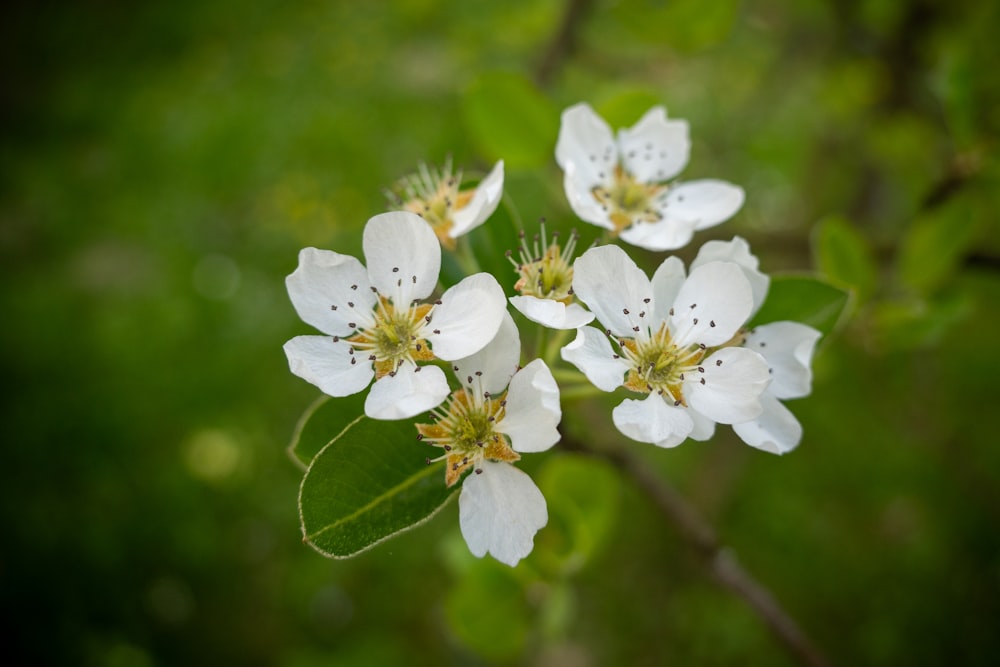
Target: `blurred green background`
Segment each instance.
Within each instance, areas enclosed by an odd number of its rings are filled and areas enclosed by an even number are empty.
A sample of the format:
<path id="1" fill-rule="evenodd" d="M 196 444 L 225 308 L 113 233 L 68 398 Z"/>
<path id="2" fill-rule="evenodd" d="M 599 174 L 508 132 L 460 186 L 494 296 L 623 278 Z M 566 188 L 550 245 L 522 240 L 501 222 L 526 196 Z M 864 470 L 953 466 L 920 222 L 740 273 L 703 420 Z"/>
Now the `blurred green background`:
<path id="1" fill-rule="evenodd" d="M 712 584 L 691 551 L 628 479 L 564 453 L 525 464 L 546 489 L 562 489 L 534 555 L 515 571 L 467 557 L 453 504 L 427 524 L 350 561 L 328 561 L 301 543 L 296 500 L 301 474 L 284 452 L 295 422 L 317 392 L 288 372 L 281 344 L 309 328 L 296 318 L 282 284 L 305 244 L 359 254 L 361 225 L 386 205 L 381 190 L 424 160 L 440 164 L 449 154 L 471 173 L 507 158 L 507 193 L 528 225 L 543 215 L 559 228 L 573 226 L 552 154 L 561 108 L 588 100 L 615 126 L 629 125 L 655 102 L 690 122 L 694 143 L 686 178 L 717 177 L 745 186 L 748 203 L 732 221 L 699 236 L 685 259 L 706 239 L 746 236 L 768 272 L 817 270 L 854 293 L 850 314 L 817 354 L 814 395 L 791 404 L 807 433 L 799 450 L 780 459 L 749 449 L 723 428 L 716 439 L 671 450 L 640 449 L 648 464 L 681 489 L 836 664 L 989 665 L 1000 659 L 1000 389 L 1000 252 L 996 152 L 1000 102 L 997 4 L 972 0 L 528 1 L 277 2 L 88 0 L 17 3 L 0 23 L 2 143 L 0 147 L 0 365 L 4 385 L 1 572 L 6 652 L 29 664 L 133 666 L 168 665 L 790 665 L 795 663 L 744 603 Z M 597 401 L 585 426 L 600 437 L 615 438 L 607 403 Z M 594 485 L 573 496 L 576 465 Z M 507 225 L 512 215 L 505 208 L 490 225 Z"/>

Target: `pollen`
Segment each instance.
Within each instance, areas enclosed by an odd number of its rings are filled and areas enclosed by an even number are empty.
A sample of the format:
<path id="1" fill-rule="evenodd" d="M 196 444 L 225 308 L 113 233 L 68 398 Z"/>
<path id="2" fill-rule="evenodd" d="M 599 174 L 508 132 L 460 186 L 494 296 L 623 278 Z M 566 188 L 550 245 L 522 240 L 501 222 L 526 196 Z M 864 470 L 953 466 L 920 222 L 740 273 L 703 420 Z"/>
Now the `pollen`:
<path id="1" fill-rule="evenodd" d="M 427 462 L 445 460 L 447 464 L 445 475 L 447 486 L 453 486 L 467 470 L 478 468 L 483 460 L 510 462 L 518 461 L 520 457 L 511 447 L 506 437 L 494 429 L 503 420 L 506 402 L 503 395 L 496 397 L 486 397 L 481 391 L 461 389 L 453 394 L 445 405 L 432 411 L 436 421 L 432 424 L 417 424 L 419 439 L 444 450 L 444 454 Z"/>
<path id="2" fill-rule="evenodd" d="M 683 392 L 683 385 L 686 379 L 694 380 L 696 375 L 705 371 L 700 365 L 706 354 L 706 350 L 698 345 L 679 347 L 674 343 L 666 323 L 662 323 L 660 327 L 650 335 L 638 337 L 634 339 L 624 338 L 618 341 L 622 351 L 621 357 L 629 363 L 630 367 L 623 386 L 632 391 L 646 394 L 656 392 L 675 405 L 687 405 Z"/>
<path id="3" fill-rule="evenodd" d="M 423 331 L 428 321 L 432 305 L 428 304 L 413 306 L 403 309 L 397 309 L 389 299 L 380 295 L 374 315 L 374 323 L 347 340 L 354 350 L 364 353 L 364 356 L 373 362 L 377 379 L 395 372 L 397 368 L 405 362 L 429 361 L 435 358 L 423 337 Z"/>
<path id="4" fill-rule="evenodd" d="M 650 223 L 659 221 L 662 217 L 656 206 L 656 200 L 667 191 L 667 186 L 655 184 L 641 183 L 618 164 L 614 170 L 611 186 L 595 186 L 591 191 L 593 196 L 607 211 L 610 219 L 615 227 L 615 235 L 634 224 L 642 222 Z"/>
<path id="5" fill-rule="evenodd" d="M 442 245 L 452 251 L 457 243 L 449 234 L 454 224 L 453 217 L 455 212 L 464 208 L 474 196 L 474 190 L 459 191 L 462 175 L 460 171 L 453 171 L 450 157 L 441 169 L 433 169 L 422 163 L 418 166 L 418 172 L 401 179 L 388 194 L 394 205 L 401 209 L 419 215 L 431 226 Z"/>
<path id="6" fill-rule="evenodd" d="M 522 231 L 518 260 L 512 258 L 512 253 L 508 253 L 509 258 L 520 277 L 513 287 L 523 295 L 558 301 L 568 305 L 574 300 L 572 288 L 573 276 L 572 260 L 578 236 L 574 229 L 564 247 L 558 243 L 558 231 L 552 234 L 551 243 L 546 236 L 545 227 L 543 221 L 540 234 L 536 234 L 529 245 Z"/>

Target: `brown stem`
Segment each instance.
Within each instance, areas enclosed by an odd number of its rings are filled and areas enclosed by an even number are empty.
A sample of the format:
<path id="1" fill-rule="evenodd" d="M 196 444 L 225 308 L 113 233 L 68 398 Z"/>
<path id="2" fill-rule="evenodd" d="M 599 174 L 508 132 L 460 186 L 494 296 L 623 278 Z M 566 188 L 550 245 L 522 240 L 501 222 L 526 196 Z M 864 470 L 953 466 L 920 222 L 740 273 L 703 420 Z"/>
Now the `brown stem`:
<path id="1" fill-rule="evenodd" d="M 539 64 L 535 74 L 536 83 L 543 88 L 548 85 L 562 61 L 572 53 L 576 44 L 576 32 L 588 10 L 592 0 L 568 0 L 563 18 L 558 30 L 549 44 Z"/>
<path id="2" fill-rule="evenodd" d="M 634 479 L 662 514 L 678 528 L 682 536 L 694 549 L 717 582 L 744 600 L 764 622 L 793 657 L 801 664 L 810 667 L 830 667 L 830 663 L 801 630 L 796 622 L 782 607 L 770 590 L 760 583 L 740 565 L 733 551 L 721 544 L 713 527 L 667 482 L 650 470 L 649 466 L 629 451 L 621 448 L 611 451 L 599 451 L 564 436 L 561 447 L 603 457 L 624 473 Z"/>

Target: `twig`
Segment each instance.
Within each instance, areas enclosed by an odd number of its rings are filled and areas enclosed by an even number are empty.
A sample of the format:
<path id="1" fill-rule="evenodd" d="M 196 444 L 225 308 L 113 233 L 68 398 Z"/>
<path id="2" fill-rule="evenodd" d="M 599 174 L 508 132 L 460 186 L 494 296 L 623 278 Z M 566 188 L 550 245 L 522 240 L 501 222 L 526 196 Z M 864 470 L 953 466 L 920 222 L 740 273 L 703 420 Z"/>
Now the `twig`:
<path id="1" fill-rule="evenodd" d="M 744 600 L 765 623 L 788 651 L 801 664 L 810 667 L 830 667 L 830 663 L 801 630 L 796 622 L 782 607 L 768 588 L 761 584 L 740 565 L 733 551 L 721 544 L 712 526 L 667 482 L 652 472 L 648 466 L 629 451 L 621 448 L 614 451 L 599 451 L 564 436 L 561 444 L 564 448 L 603 457 L 637 482 L 639 486 L 653 502 L 659 511 L 678 528 L 682 536 L 694 549 L 717 582 Z"/>
<path id="2" fill-rule="evenodd" d="M 562 22 L 540 61 L 535 74 L 536 83 L 543 88 L 549 84 L 554 74 L 563 60 L 572 53 L 575 47 L 577 29 L 588 10 L 592 0 L 568 0 Z"/>

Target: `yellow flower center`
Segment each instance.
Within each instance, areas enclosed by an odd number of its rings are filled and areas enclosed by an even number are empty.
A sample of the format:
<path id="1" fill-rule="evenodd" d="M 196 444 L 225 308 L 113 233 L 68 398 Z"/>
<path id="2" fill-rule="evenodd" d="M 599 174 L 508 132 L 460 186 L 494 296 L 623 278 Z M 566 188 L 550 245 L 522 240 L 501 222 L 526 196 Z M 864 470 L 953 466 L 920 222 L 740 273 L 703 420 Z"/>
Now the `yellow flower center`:
<path id="1" fill-rule="evenodd" d="M 448 249 L 454 249 L 456 240 L 448 234 L 453 226 L 453 213 L 467 206 L 475 191 L 460 192 L 461 172 L 452 173 L 450 160 L 439 170 L 432 170 L 422 163 L 419 167 L 418 173 L 405 177 L 398 182 L 391 196 L 399 208 L 416 214 L 423 218 L 429 223 L 442 245 Z"/>
<path id="2" fill-rule="evenodd" d="M 405 309 L 396 309 L 391 300 L 380 295 L 374 314 L 374 322 L 371 326 L 359 329 L 358 333 L 346 340 L 351 344 L 352 354 L 367 355 L 367 359 L 374 363 L 376 378 L 394 374 L 397 368 L 405 362 L 428 361 L 435 358 L 423 337 L 425 327 L 430 320 L 428 314 L 432 308 L 431 304 L 415 305 Z"/>
<path id="3" fill-rule="evenodd" d="M 564 249 L 557 243 L 558 231 L 552 234 L 552 243 L 548 245 L 543 224 L 541 236 L 535 235 L 531 248 L 526 241 L 524 233 L 521 231 L 521 247 L 519 251 L 520 262 L 513 261 L 511 252 L 506 253 L 520 276 L 514 287 L 523 295 L 559 301 L 568 305 L 573 299 L 572 281 L 573 277 L 572 259 L 578 237 L 574 229 Z"/>
<path id="4" fill-rule="evenodd" d="M 677 405 L 686 405 L 682 389 L 685 381 L 689 381 L 699 374 L 704 373 L 704 367 L 699 365 L 706 356 L 707 350 L 703 345 L 692 345 L 685 348 L 680 348 L 674 344 L 665 321 L 657 331 L 646 337 L 633 339 L 625 338 L 619 340 L 623 358 L 628 362 L 630 367 L 624 385 L 627 389 L 640 393 L 651 393 L 655 391 Z"/>
<path id="5" fill-rule="evenodd" d="M 496 432 L 495 427 L 504 418 L 506 402 L 503 395 L 494 399 L 487 394 L 481 395 L 466 389 L 461 389 L 452 394 L 447 404 L 432 411 L 436 422 L 432 424 L 417 424 L 418 439 L 443 449 L 445 453 L 440 457 L 433 459 L 428 458 L 428 463 L 443 459 L 447 461 L 446 482 L 449 487 L 455 484 L 466 470 L 473 469 L 479 472 L 478 465 L 484 460 L 511 462 L 519 460 L 520 456 L 511 448 L 504 434 Z M 469 377 L 468 381 L 471 385 L 475 378 Z"/>
<path id="6" fill-rule="evenodd" d="M 610 218 L 615 227 L 614 232 L 618 233 L 636 222 L 657 222 L 662 217 L 654 205 L 656 197 L 667 189 L 664 185 L 641 183 L 619 165 L 616 165 L 613 176 L 613 182 L 609 187 L 595 186 L 592 190 L 593 196 L 608 212 Z"/>

